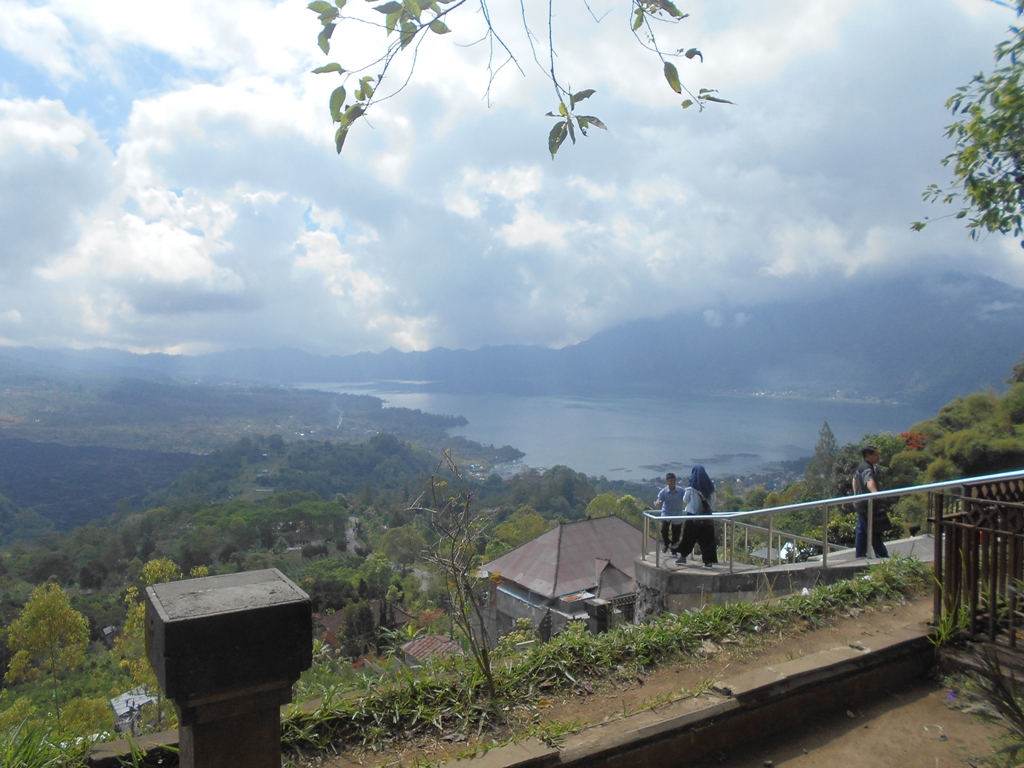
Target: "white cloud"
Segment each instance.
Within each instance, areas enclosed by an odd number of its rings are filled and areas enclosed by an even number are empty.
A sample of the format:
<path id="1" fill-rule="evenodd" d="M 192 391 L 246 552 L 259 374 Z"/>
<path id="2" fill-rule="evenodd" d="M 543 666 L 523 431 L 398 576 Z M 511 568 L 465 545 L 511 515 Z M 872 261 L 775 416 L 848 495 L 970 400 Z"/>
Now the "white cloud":
<path id="1" fill-rule="evenodd" d="M 7 0 L 0 12 L 0 46 L 36 67 L 47 71 L 53 78 L 62 79 L 77 76 L 77 71 L 68 53 L 69 33 L 62 21 L 50 8 L 32 6 L 18 0 Z"/>
<path id="2" fill-rule="evenodd" d="M 9 1 L 0 7 L 0 44 L 23 66 L 0 76 L 0 92 L 19 95 L 0 104 L 0 308 L 6 342 L 192 351 L 238 346 L 297 346 L 324 352 L 525 342 L 557 346 L 629 319 L 687 309 L 723 325 L 747 322 L 734 308 L 840 286 L 853 275 L 939 268 L 979 272 L 1024 285 L 1024 251 L 1009 237 L 970 242 L 955 222 L 937 222 L 918 235 L 908 225 L 923 216 L 919 191 L 941 174 L 945 96 L 990 62 L 991 49 L 1014 16 L 991 3 L 942 0 L 739 1 L 700 7 L 663 41 L 701 47 L 708 61 L 682 67 L 687 84 L 719 86 L 737 105 L 684 113 L 661 76 L 660 62 L 636 45 L 615 0 L 599 0 L 594 11 L 616 10 L 597 27 L 560 8 L 555 31 L 570 30 L 558 49 L 568 83 L 598 90 L 585 107 L 609 125 L 549 159 L 544 148 L 554 96 L 528 53 L 520 58 L 526 78 L 506 67 L 493 84 L 494 109 L 485 107 L 487 48 L 463 49 L 436 35 L 419 50 L 419 70 L 406 91 L 375 109 L 368 124 L 355 127 L 341 158 L 335 156 L 325 102 L 340 78 L 308 72 L 326 60 L 315 47 L 316 18 L 300 4 L 271 0 L 182 1 L 161 9 L 160 23 L 126 2 Z M 374 35 L 347 37 L 339 27 L 336 58 L 369 54 Z M 480 32 L 471 14 L 450 37 L 467 41 Z M 517 22 L 518 6 L 497 6 L 495 20 Z M 362 3 L 351 12 L 380 16 Z M 518 31 L 508 39 L 524 52 Z"/>
<path id="3" fill-rule="evenodd" d="M 573 226 L 556 223 L 550 220 L 542 213 L 537 211 L 528 203 L 518 203 L 516 207 L 516 215 L 514 221 L 501 227 L 500 232 L 502 237 L 512 247 L 523 247 L 539 244 L 544 244 L 554 248 L 564 248 L 566 244 L 565 234 L 572 230 Z"/>
<path id="4" fill-rule="evenodd" d="M 446 196 L 445 205 L 448 210 L 468 218 L 475 218 L 481 215 L 483 203 L 482 198 L 486 195 L 501 197 L 506 200 L 520 200 L 541 191 L 543 184 L 543 174 L 538 166 L 514 167 L 504 171 L 482 172 L 474 168 L 463 168 L 461 180 L 458 186 Z"/>
<path id="5" fill-rule="evenodd" d="M 570 187 L 579 187 L 587 197 L 592 200 L 604 200 L 614 198 L 617 192 L 617 187 L 615 183 L 610 183 L 602 185 L 594 183 L 583 177 L 574 177 L 569 179 L 568 183 Z"/>
<path id="6" fill-rule="evenodd" d="M 304 255 L 295 258 L 295 270 L 300 272 L 304 270 L 319 273 L 323 276 L 324 283 L 334 296 L 351 300 L 360 305 L 370 305 L 378 302 L 386 290 L 383 281 L 356 267 L 352 256 L 344 252 L 336 236 L 328 232 L 318 231 L 304 233 L 297 243 L 304 251 Z"/>

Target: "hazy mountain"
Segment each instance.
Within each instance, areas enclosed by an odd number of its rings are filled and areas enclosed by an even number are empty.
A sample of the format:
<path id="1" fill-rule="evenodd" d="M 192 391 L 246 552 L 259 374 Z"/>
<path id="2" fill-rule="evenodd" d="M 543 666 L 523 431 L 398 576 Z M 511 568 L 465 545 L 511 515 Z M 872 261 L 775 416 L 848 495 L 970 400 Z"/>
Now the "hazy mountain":
<path id="1" fill-rule="evenodd" d="M 853 283 L 850 292 L 809 301 L 742 307 L 696 315 L 677 314 L 654 320 L 640 320 L 601 332 L 585 342 L 558 350 L 526 346 L 485 347 L 474 351 L 441 349 L 403 354 L 395 350 L 346 356 L 316 356 L 297 350 L 237 350 L 194 357 L 133 354 L 108 350 L 73 351 L 5 348 L 0 355 L 47 366 L 138 377 L 293 384 L 317 382 L 387 382 L 394 387 L 415 386 L 443 392 L 535 394 L 642 394 L 652 396 L 690 392 L 787 392 L 795 395 L 895 399 L 936 407 L 956 396 L 990 385 L 999 387 L 1024 350 L 1024 292 L 989 278 L 950 275 L 904 279 L 884 284 Z"/>

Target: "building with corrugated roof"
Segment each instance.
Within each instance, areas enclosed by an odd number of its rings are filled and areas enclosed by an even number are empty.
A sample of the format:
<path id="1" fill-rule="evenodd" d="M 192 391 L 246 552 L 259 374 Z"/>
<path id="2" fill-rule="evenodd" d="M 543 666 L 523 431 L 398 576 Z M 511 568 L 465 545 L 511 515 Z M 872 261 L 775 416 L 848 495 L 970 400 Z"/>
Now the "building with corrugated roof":
<path id="1" fill-rule="evenodd" d="M 403 659 L 405 664 L 410 667 L 418 666 L 433 657 L 444 657 L 462 654 L 463 650 L 459 643 L 443 635 L 432 634 L 421 637 L 402 644 L 400 648 L 403 653 Z"/>
<path id="2" fill-rule="evenodd" d="M 571 620 L 588 621 L 593 632 L 607 627 L 607 616 L 610 611 L 623 610 L 631 614 L 632 598 L 635 594 L 635 562 L 642 550 L 643 532 L 615 515 L 562 524 L 483 566 L 482 575 L 491 579 L 490 612 L 488 619 L 488 634 L 492 641 L 512 630 L 517 619 L 528 618 L 535 629 L 544 637 L 556 634 Z M 650 539 L 648 549 L 656 544 Z"/>

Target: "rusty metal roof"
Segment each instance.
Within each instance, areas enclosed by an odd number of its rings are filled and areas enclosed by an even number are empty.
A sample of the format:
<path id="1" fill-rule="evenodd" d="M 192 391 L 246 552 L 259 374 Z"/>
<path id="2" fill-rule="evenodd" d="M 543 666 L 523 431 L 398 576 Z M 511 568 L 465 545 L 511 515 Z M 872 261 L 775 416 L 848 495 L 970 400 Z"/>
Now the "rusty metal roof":
<path id="1" fill-rule="evenodd" d="M 435 655 L 443 657 L 462 653 L 462 646 L 444 635 L 429 635 L 406 642 L 400 646 L 402 651 L 418 661 L 423 661 Z"/>
<path id="2" fill-rule="evenodd" d="M 617 516 L 603 517 L 562 524 L 514 550 L 484 565 L 483 569 L 490 573 L 500 573 L 503 579 L 517 583 L 535 593 L 551 598 L 559 597 L 586 590 L 599 594 L 602 586 L 602 574 L 609 566 L 623 573 L 631 583 L 634 579 L 634 562 L 641 550 L 642 532 Z M 634 591 L 632 585 L 621 594 Z M 652 539 L 647 547 L 655 546 Z M 602 597 L 613 597 L 617 595 L 606 594 Z"/>

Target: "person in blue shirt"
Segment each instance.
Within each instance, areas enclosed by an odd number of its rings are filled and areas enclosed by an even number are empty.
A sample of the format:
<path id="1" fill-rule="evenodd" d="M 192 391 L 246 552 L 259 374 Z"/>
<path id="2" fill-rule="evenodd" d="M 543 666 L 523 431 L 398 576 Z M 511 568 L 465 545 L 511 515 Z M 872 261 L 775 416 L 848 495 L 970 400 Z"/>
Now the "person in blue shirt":
<path id="1" fill-rule="evenodd" d="M 661 510 L 662 517 L 683 516 L 684 490 L 677 487 L 677 479 L 674 473 L 668 472 L 666 476 L 666 486 L 659 491 L 654 507 Z M 679 542 L 682 524 L 682 520 L 662 520 L 661 533 L 663 544 L 663 552 L 667 553 L 670 548 L 674 549 Z"/>

